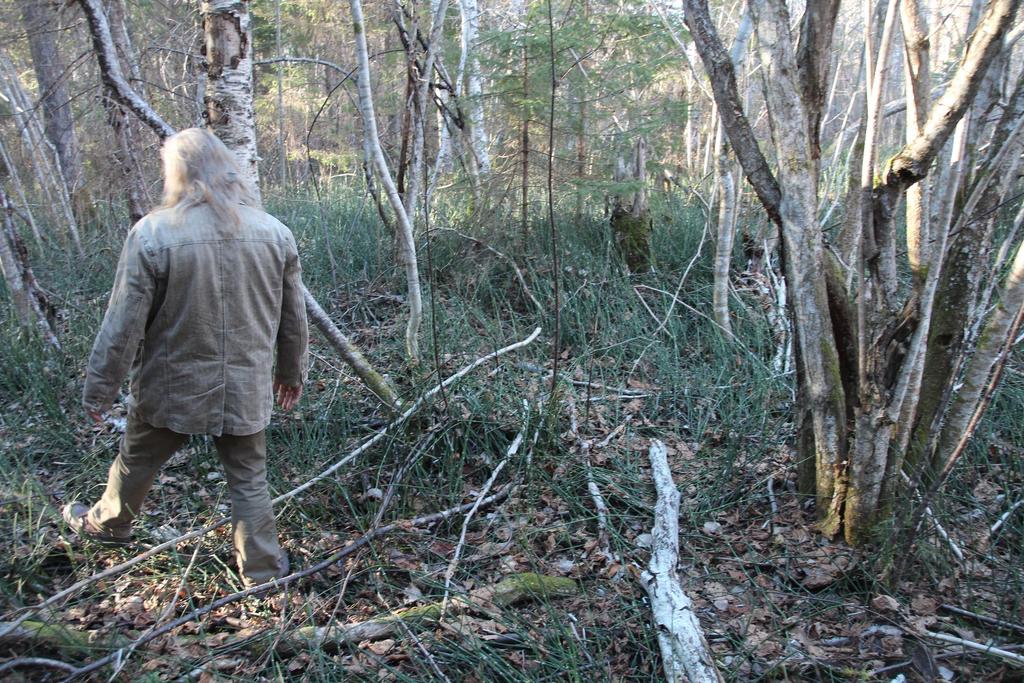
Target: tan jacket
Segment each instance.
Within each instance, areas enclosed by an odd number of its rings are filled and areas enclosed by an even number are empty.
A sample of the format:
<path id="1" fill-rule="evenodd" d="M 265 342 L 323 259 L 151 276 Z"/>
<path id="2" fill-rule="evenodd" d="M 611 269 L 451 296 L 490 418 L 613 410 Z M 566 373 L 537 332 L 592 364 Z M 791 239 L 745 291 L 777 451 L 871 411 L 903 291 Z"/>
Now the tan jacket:
<path id="1" fill-rule="evenodd" d="M 241 206 L 241 226 L 225 226 L 206 205 L 201 205 L 181 213 L 170 210 L 155 211 L 138 222 L 128 234 L 118 264 L 111 299 L 88 363 L 83 400 L 85 408 L 102 411 L 110 407 L 130 367 L 130 410 L 145 422 L 184 434 L 243 435 L 257 433 L 269 424 L 272 406 L 272 378 L 293 386 L 304 381 L 307 369 L 307 329 L 300 264 L 293 235 L 285 225 L 263 211 Z M 276 345 L 278 366 L 271 376 Z"/>

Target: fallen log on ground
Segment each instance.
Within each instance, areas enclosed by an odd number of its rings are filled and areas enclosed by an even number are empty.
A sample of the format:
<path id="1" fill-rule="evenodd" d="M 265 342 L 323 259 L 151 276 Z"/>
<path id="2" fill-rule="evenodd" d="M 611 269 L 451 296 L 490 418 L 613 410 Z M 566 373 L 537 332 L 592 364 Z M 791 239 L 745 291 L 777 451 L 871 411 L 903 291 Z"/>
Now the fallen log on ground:
<path id="1" fill-rule="evenodd" d="M 444 600 L 400 610 L 355 624 L 332 624 L 328 626 L 306 626 L 282 636 L 276 648 L 278 652 L 288 653 L 306 649 L 336 649 L 343 645 L 389 638 L 401 632 L 403 628 L 422 629 L 438 623 L 444 611 Z M 529 600 L 541 600 L 573 596 L 578 592 L 578 585 L 574 579 L 529 573 L 512 574 L 496 584 L 476 589 L 465 596 L 448 601 L 447 614 L 476 610 L 490 614 L 494 607 L 502 607 Z"/>
<path id="2" fill-rule="evenodd" d="M 382 404 L 395 414 L 400 409 L 401 403 L 395 390 L 387 381 L 366 359 L 359 350 L 334 323 L 308 290 L 304 288 L 303 293 L 307 313 L 311 322 L 313 322 L 344 362 L 350 366 L 363 383 Z"/>
<path id="3" fill-rule="evenodd" d="M 3 633 L 0 637 L 0 645 L 6 648 L 16 647 L 20 649 L 37 646 L 56 651 L 73 658 L 80 657 L 84 658 L 95 652 L 100 643 L 94 642 L 89 633 L 55 624 L 32 620 L 27 620 L 7 629 L 10 624 L 0 623 Z M 124 645 L 125 639 L 120 639 L 114 646 Z"/>
<path id="4" fill-rule="evenodd" d="M 679 493 L 673 481 L 665 445 L 656 439 L 650 446 L 649 455 L 657 496 L 653 529 L 652 554 L 648 569 L 642 572 L 640 579 L 649 597 L 666 679 L 670 683 L 724 683 L 716 667 L 690 599 L 683 590 L 676 569 L 679 545 Z"/>

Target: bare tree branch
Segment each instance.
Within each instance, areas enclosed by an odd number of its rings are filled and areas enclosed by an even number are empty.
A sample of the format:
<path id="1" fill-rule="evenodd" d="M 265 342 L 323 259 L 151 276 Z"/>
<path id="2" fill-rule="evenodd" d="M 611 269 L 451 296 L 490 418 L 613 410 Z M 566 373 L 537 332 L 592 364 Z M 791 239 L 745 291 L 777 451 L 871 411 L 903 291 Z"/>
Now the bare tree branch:
<path id="1" fill-rule="evenodd" d="M 132 89 L 123 75 L 116 52 L 108 21 L 100 0 L 78 0 L 89 24 L 91 37 L 104 84 L 108 86 L 111 95 L 123 106 L 129 109 L 154 131 L 162 140 L 174 134 L 176 130 L 156 113 L 149 104 Z"/>
<path id="2" fill-rule="evenodd" d="M 731 59 L 720 39 L 710 17 L 707 0 L 685 0 L 685 20 L 707 72 L 721 119 L 737 157 L 748 179 L 770 218 L 776 225 L 781 225 L 779 207 L 781 196 L 778 182 L 770 169 L 744 112 L 736 81 L 735 70 Z"/>
<path id="3" fill-rule="evenodd" d="M 971 103 L 990 63 L 1003 48 L 1003 38 L 1012 23 L 1019 4 L 1016 0 L 992 0 L 987 11 L 969 40 L 964 57 L 948 88 L 932 107 L 919 135 L 890 160 L 883 175 L 883 184 L 875 191 L 895 200 L 903 190 L 925 177 L 932 162 Z"/>

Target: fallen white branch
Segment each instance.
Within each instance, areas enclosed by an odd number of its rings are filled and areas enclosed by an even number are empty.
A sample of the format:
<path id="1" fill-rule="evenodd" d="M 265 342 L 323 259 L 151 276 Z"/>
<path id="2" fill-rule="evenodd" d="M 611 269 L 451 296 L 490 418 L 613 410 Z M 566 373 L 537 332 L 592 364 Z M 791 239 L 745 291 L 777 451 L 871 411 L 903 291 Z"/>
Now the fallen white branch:
<path id="1" fill-rule="evenodd" d="M 679 546 L 679 493 L 673 481 L 667 458 L 667 449 L 662 442 L 656 440 L 650 445 L 649 454 L 657 496 L 653 529 L 652 554 L 648 569 L 642 572 L 640 579 L 649 597 L 666 678 L 671 683 L 724 683 L 715 665 L 699 622 L 693 611 L 692 602 L 683 590 L 676 570 Z"/>
<path id="2" fill-rule="evenodd" d="M 482 365 L 508 353 L 526 346 L 534 341 L 542 330 L 538 327 L 525 339 L 481 357 L 426 392 L 404 412 L 351 452 L 305 483 L 274 499 L 275 504 L 299 495 L 332 474 L 382 440 L 385 436 L 406 423 L 414 413 L 441 390 L 454 383 Z M 81 580 L 38 603 L 15 611 L 25 611 L 17 619 L 0 626 L 0 638 L 15 629 L 33 614 L 62 601 L 101 580 L 117 575 L 154 556 L 185 541 L 203 536 L 227 523 L 228 518 L 221 518 L 208 525 L 164 542 L 126 561 Z"/>
<path id="3" fill-rule="evenodd" d="M 961 646 L 965 648 L 1000 657 L 1019 666 L 1024 664 L 1024 656 L 996 647 L 979 643 L 943 633 L 932 632 L 923 629 L 923 635 L 944 642 Z"/>
<path id="4" fill-rule="evenodd" d="M 1003 513 L 995 523 L 990 527 L 990 535 L 994 535 L 1003 526 L 1013 513 L 1015 511 L 1024 503 L 1024 499 L 1022 499 L 1013 504 L 1007 511 Z"/>

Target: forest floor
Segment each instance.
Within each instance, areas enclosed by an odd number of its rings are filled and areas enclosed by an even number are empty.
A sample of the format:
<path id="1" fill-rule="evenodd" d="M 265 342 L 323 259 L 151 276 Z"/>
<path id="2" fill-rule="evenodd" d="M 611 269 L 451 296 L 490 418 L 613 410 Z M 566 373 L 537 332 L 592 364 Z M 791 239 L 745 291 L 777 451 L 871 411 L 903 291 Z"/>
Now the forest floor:
<path id="1" fill-rule="evenodd" d="M 1024 474 L 1024 364 L 1017 358 L 968 458 L 933 509 L 949 540 L 929 528 L 917 545 L 911 571 L 898 582 L 881 582 L 880 569 L 895 550 L 883 541 L 866 553 L 824 538 L 815 530 L 813 502 L 796 495 L 791 416 L 792 375 L 772 369 L 774 344 L 758 297 L 739 285 L 733 301 L 738 342 L 725 341 L 710 320 L 710 247 L 699 211 L 678 204 L 661 208 L 655 235 L 656 272 L 639 276 L 623 273 L 600 218 L 580 227 L 562 225 L 560 385 L 550 400 L 552 315 L 538 313 L 504 259 L 453 232 L 436 232 L 422 270 L 432 296 L 422 337 L 423 364 L 409 371 L 400 357 L 404 310 L 388 238 L 363 202 L 336 198 L 320 204 L 279 198 L 270 208 L 297 232 L 308 286 L 338 324 L 410 399 L 480 357 L 543 329 L 537 342 L 478 368 L 338 472 L 277 506 L 279 531 L 294 570 L 308 568 L 386 523 L 398 526 L 278 594 L 229 603 L 135 648 L 132 643 L 163 624 L 239 590 L 226 526 L 101 580 L 31 616 L 50 627 L 18 641 L 0 638 L 0 679 L 59 680 L 65 672 L 39 664 L 4 670 L 10 658 L 34 656 L 79 667 L 124 648 L 96 680 L 635 681 L 662 680 L 660 655 L 639 573 L 647 565 L 655 495 L 646 454 L 654 438 L 664 442 L 682 499 L 680 574 L 726 681 L 1022 680 L 1022 665 L 924 636 L 935 631 L 1023 653 L 1024 534 Z M 162 470 L 136 529 L 136 545 L 121 549 L 83 545 L 59 522 L 61 503 L 98 497 L 123 424 L 121 403 L 106 425 L 89 425 L 78 406 L 82 368 L 103 310 L 122 233 L 107 227 L 90 235 L 88 260 L 71 259 L 55 245 L 34 249 L 36 275 L 60 309 L 61 353 L 22 338 L 5 317 L 0 346 L 0 511 L 2 619 L 176 535 L 201 528 L 229 512 L 224 482 L 211 442 L 195 437 Z M 390 419 L 314 329 L 310 381 L 297 412 L 276 415 L 268 433 L 271 491 L 279 496 L 313 477 L 382 429 Z M 481 591 L 524 571 L 574 580 L 574 590 L 528 591 L 516 603 L 448 607 L 440 619 L 413 620 L 358 642 L 316 647 L 298 637 L 304 627 L 353 624 Z M 542 222 L 525 241 L 514 231 L 495 235 L 452 213 L 434 221 L 470 233 L 520 263 L 531 294 L 552 311 L 553 281 Z M 405 521 L 476 501 L 495 475 L 489 491 L 509 494 L 467 516 L 463 511 L 433 525 L 412 525 Z M 949 606 L 1011 623 L 996 624 L 951 612 Z M 599 515 L 595 489 L 608 509 Z"/>

